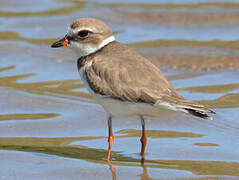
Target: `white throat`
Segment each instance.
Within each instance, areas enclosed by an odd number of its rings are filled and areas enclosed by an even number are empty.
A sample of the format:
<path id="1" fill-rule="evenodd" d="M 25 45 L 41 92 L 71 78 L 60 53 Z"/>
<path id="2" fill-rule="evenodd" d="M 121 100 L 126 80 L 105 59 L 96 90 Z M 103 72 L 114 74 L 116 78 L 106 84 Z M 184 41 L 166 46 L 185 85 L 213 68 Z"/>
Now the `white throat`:
<path id="1" fill-rule="evenodd" d="M 109 37 L 102 41 L 98 46 L 90 44 L 80 44 L 82 43 L 72 41 L 70 45 L 68 46 L 74 50 L 72 51 L 75 51 L 79 57 L 81 57 L 86 56 L 95 52 L 111 42 L 115 41 L 115 39 L 113 35 Z"/>

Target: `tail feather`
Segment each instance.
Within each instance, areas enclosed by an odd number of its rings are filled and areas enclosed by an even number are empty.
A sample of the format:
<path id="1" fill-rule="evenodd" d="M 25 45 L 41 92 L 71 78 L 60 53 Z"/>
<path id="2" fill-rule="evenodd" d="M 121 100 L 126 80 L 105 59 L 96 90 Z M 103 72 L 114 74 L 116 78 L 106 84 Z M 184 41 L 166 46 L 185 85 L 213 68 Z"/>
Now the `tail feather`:
<path id="1" fill-rule="evenodd" d="M 215 114 L 215 112 L 207 108 L 203 105 L 181 98 L 177 97 L 171 97 L 165 96 L 156 104 L 164 104 L 162 105 L 167 106 L 168 109 L 177 110 L 175 111 L 180 111 L 191 114 L 198 117 L 210 120 L 212 120 L 214 119 L 210 116 L 206 114 L 209 113 Z"/>
<path id="2" fill-rule="evenodd" d="M 180 105 L 177 105 L 178 109 L 182 111 L 198 117 L 210 120 L 213 120 L 213 118 L 206 113 L 209 113 L 216 114 L 215 112 L 211 110 L 200 104 L 198 104 L 187 100 L 185 101 Z"/>
<path id="3" fill-rule="evenodd" d="M 205 113 L 205 112 L 200 111 L 193 109 L 185 108 L 185 109 L 188 113 L 198 117 L 210 120 L 213 120 L 213 118 Z M 211 114 L 212 113 L 216 113 L 213 111 L 209 110 Z"/>

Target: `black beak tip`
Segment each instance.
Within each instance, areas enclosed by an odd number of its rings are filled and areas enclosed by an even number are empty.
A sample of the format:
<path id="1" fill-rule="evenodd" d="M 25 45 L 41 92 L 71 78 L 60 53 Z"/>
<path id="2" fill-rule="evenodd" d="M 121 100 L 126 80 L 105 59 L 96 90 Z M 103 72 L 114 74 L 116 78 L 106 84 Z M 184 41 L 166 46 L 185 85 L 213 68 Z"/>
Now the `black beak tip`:
<path id="1" fill-rule="evenodd" d="M 69 43 L 68 39 L 66 39 L 66 37 L 63 38 L 55 42 L 51 45 L 51 48 L 58 48 L 63 46 L 67 46 L 68 42 Z"/>
<path id="2" fill-rule="evenodd" d="M 62 43 L 58 41 L 54 43 L 51 45 L 51 48 L 57 48 L 62 46 Z"/>

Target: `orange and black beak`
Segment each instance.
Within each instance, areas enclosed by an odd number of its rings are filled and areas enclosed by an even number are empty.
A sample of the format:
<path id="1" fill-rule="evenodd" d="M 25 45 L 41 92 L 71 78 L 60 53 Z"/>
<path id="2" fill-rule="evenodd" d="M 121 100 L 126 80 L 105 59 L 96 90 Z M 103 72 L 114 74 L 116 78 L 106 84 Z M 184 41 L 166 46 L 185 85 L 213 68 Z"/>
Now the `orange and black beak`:
<path id="1" fill-rule="evenodd" d="M 53 48 L 63 47 L 68 45 L 69 44 L 69 40 L 65 37 L 63 38 L 58 41 L 53 43 L 51 46 Z"/>

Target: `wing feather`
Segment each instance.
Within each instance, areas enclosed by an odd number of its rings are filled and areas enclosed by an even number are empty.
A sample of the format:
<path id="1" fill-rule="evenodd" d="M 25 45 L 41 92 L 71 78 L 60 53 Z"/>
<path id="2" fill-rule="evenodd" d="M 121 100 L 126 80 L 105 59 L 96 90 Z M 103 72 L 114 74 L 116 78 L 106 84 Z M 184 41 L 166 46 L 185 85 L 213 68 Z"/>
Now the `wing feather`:
<path id="1" fill-rule="evenodd" d="M 214 113 L 210 110 L 201 105 L 185 99 L 180 95 L 176 91 L 163 75 L 158 68 L 146 59 L 136 53 L 125 46 L 116 42 L 107 48 L 103 48 L 103 50 L 92 56 L 88 57 L 90 62 L 88 66 L 85 66 L 85 74 L 90 87 L 93 89 L 96 94 L 124 101 L 133 102 L 142 102 L 154 105 L 161 104 L 165 104 L 168 108 L 172 107 L 173 110 L 177 110 L 189 113 L 201 117 L 206 118 L 210 117 L 204 113 Z"/>
<path id="2" fill-rule="evenodd" d="M 94 57 L 92 62 L 90 66 L 86 66 L 85 73 L 86 71 L 86 76 L 91 87 L 97 93 L 109 97 L 117 99 L 124 101 L 137 102 L 142 102 L 155 104 L 159 100 L 161 99 L 161 96 L 171 96 L 176 98 L 183 99 L 170 84 L 162 74 L 157 67 L 141 56 L 137 55 L 137 59 L 131 59 L 128 57 L 117 59 L 117 57 L 110 58 L 107 56 Z"/>

